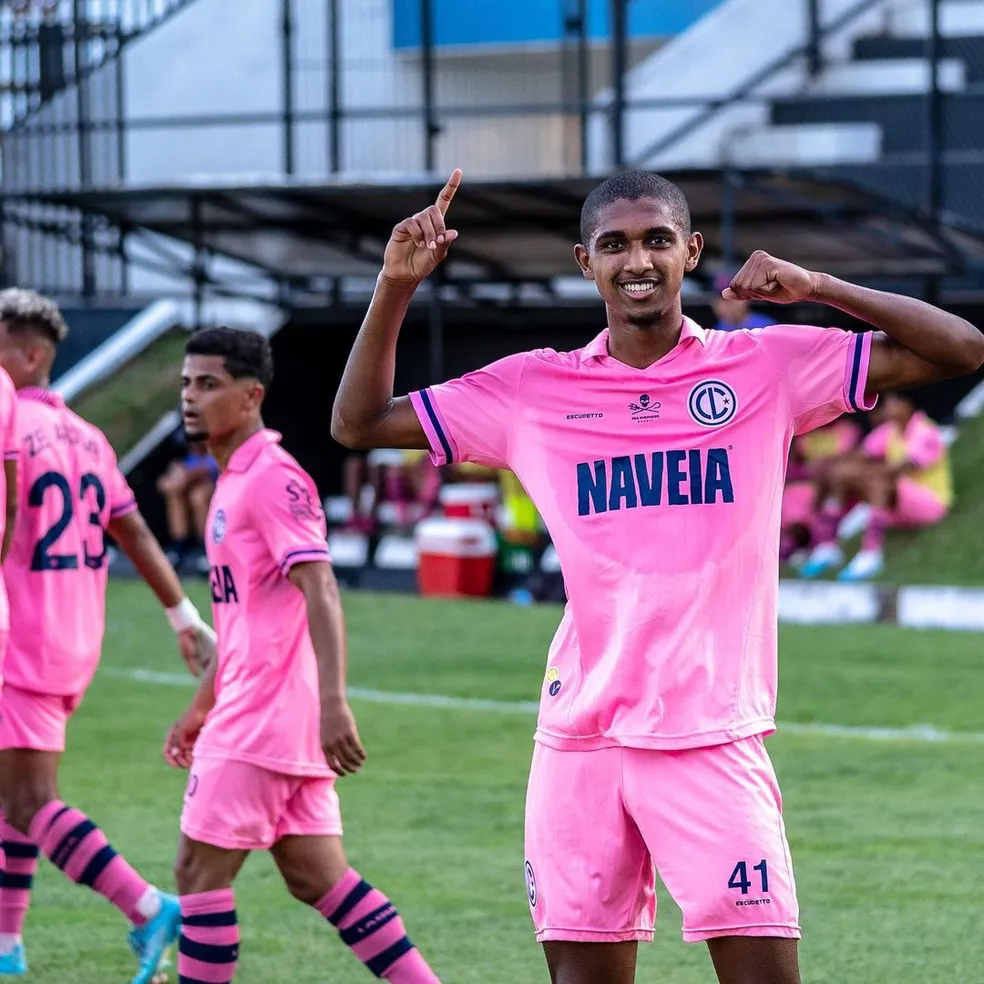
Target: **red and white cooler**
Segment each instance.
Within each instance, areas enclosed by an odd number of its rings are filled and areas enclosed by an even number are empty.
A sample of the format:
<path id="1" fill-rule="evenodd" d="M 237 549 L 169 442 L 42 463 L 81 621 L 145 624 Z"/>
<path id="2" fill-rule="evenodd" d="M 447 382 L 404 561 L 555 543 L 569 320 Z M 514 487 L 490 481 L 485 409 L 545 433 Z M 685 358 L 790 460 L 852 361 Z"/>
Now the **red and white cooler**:
<path id="1" fill-rule="evenodd" d="M 445 517 L 482 519 L 492 522 L 499 502 L 499 486 L 495 483 L 462 483 L 443 486 L 440 491 L 440 500 Z"/>
<path id="2" fill-rule="evenodd" d="M 488 596 L 492 590 L 497 550 L 496 536 L 491 526 L 483 520 L 471 518 L 435 517 L 421 521 L 416 528 L 415 537 L 418 554 L 418 587 L 421 595 L 442 596 Z"/>

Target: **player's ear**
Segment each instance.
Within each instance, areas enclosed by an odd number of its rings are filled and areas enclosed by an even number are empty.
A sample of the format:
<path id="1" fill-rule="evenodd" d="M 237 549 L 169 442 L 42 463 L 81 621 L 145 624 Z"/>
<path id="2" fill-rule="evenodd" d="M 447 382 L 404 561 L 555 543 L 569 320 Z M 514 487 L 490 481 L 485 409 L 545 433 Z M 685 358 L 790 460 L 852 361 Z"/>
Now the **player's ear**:
<path id="1" fill-rule="evenodd" d="M 704 243 L 702 235 L 698 232 L 693 232 L 689 239 L 687 246 L 687 259 L 685 268 L 687 272 L 692 272 L 697 266 L 704 247 Z"/>
<path id="2" fill-rule="evenodd" d="M 584 279 L 593 281 L 595 278 L 594 273 L 591 267 L 590 256 L 588 249 L 582 244 L 575 245 L 575 258 L 582 272 Z"/>

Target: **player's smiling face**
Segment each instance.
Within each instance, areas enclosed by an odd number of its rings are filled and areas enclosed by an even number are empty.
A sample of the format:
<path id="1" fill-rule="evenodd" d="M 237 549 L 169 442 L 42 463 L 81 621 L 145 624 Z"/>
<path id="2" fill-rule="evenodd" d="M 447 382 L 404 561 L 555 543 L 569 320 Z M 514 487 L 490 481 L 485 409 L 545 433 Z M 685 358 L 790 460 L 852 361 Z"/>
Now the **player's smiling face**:
<path id="1" fill-rule="evenodd" d="M 191 442 L 204 442 L 213 446 L 221 442 L 249 424 L 258 413 L 264 389 L 257 380 L 233 378 L 226 369 L 224 357 L 212 355 L 187 355 L 183 363 L 181 391 L 182 419 L 187 440 Z"/>
<path id="2" fill-rule="evenodd" d="M 599 210 L 589 245 L 576 247 L 576 257 L 586 279 L 593 280 L 612 317 L 642 326 L 654 323 L 680 296 L 684 274 L 696 268 L 703 244 L 700 234 L 690 232 L 664 203 L 650 199 L 626 200 L 622 199 Z"/>

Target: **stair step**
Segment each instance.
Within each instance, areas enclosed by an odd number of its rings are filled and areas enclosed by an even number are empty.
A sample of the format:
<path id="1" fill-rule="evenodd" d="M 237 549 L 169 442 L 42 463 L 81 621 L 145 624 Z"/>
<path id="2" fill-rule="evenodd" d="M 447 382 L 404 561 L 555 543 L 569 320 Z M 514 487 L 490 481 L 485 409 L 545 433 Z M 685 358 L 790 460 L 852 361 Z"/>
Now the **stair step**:
<path id="1" fill-rule="evenodd" d="M 925 58 L 926 40 L 921 37 L 866 36 L 856 39 L 853 46 L 853 56 L 858 60 L 875 61 Z M 946 58 L 958 59 L 964 62 L 967 82 L 984 80 L 984 36 L 942 38 L 942 55 Z"/>
<path id="2" fill-rule="evenodd" d="M 947 37 L 962 37 L 984 35 L 984 0 L 944 0 L 940 9 L 940 24 L 941 34 Z M 888 19 L 891 35 L 925 37 L 930 32 L 930 3 L 922 2 L 917 4 L 910 4 L 890 11 Z"/>
<path id="3" fill-rule="evenodd" d="M 931 84 L 931 66 L 925 59 L 912 58 L 889 61 L 854 61 L 830 66 L 810 85 L 810 92 L 828 95 L 896 95 L 921 94 L 929 91 Z M 942 90 L 948 92 L 960 92 L 966 85 L 965 63 L 961 60 L 945 58 L 939 61 L 939 83 Z"/>
<path id="4" fill-rule="evenodd" d="M 729 143 L 729 158 L 733 163 L 747 167 L 778 165 L 783 166 L 821 166 L 851 163 L 869 163 L 878 160 L 881 150 L 881 129 L 874 123 L 827 123 L 780 126 L 768 126 L 747 130 L 734 136 Z"/>
<path id="5" fill-rule="evenodd" d="M 882 129 L 882 153 L 889 154 L 910 152 L 924 147 L 928 101 L 921 95 L 895 96 L 845 96 L 831 97 L 815 95 L 810 97 L 777 100 L 772 104 L 770 123 L 777 125 L 800 124 L 873 122 Z M 948 95 L 943 104 L 944 146 L 953 151 L 984 149 L 984 94 L 974 92 Z"/>

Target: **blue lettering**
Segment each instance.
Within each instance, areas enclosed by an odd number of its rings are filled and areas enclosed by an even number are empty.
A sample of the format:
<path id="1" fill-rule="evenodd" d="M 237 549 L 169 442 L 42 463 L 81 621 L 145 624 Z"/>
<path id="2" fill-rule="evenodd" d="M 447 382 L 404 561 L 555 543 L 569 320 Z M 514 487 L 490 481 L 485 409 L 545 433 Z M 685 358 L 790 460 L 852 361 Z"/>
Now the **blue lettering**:
<path id="1" fill-rule="evenodd" d="M 690 503 L 697 505 L 703 503 L 702 486 L 702 464 L 700 451 L 696 450 L 689 450 L 689 457 L 690 489 Z"/>
<path id="2" fill-rule="evenodd" d="M 717 494 L 720 490 L 722 502 L 729 503 L 734 503 L 734 494 L 730 472 L 730 467 L 727 449 L 716 448 L 708 450 L 704 495 L 704 502 L 713 503 L 717 501 Z"/>
<path id="3" fill-rule="evenodd" d="M 681 488 L 687 477 L 681 466 L 687 457 L 687 452 L 680 450 L 666 451 L 666 459 L 668 504 L 673 505 L 689 504 L 689 500 Z"/>
<path id="4" fill-rule="evenodd" d="M 607 475 L 606 464 L 604 460 L 596 460 L 594 464 L 593 476 L 591 466 L 587 463 L 581 463 L 577 464 L 578 514 L 582 516 L 589 515 L 592 511 L 592 506 L 595 513 L 604 513 L 607 509 Z"/>
<path id="5" fill-rule="evenodd" d="M 651 456 L 651 475 L 646 466 L 646 456 L 642 454 L 635 455 L 635 466 L 641 504 L 645 506 L 659 505 L 661 501 L 661 495 L 664 466 L 664 452 L 654 452 Z"/>
<path id="6" fill-rule="evenodd" d="M 735 502 L 728 452 L 725 448 L 713 448 L 705 452 L 697 449 L 663 451 L 584 462 L 577 464 L 578 514 L 584 516 L 645 506 L 674 505 L 696 505 Z M 238 600 L 230 572 L 227 576 L 213 575 L 213 598 L 217 601 Z"/>
<path id="7" fill-rule="evenodd" d="M 231 570 L 228 565 L 211 565 L 209 579 L 212 599 L 216 604 L 238 602 L 238 596 Z"/>
<path id="8" fill-rule="evenodd" d="M 617 510 L 621 508 L 621 500 L 624 500 L 626 508 L 636 508 L 638 504 L 636 490 L 633 478 L 631 459 L 627 456 L 612 458 L 612 478 L 609 505 L 609 510 Z"/>

